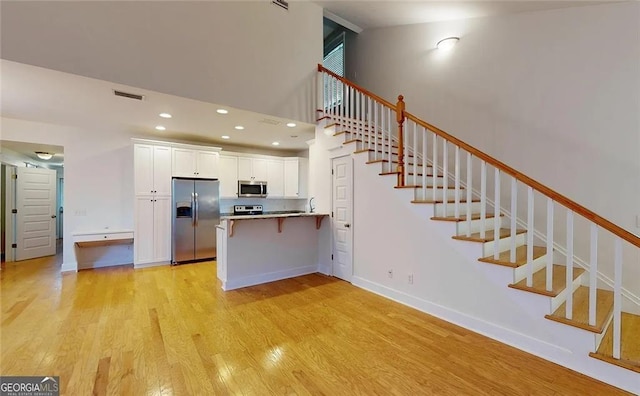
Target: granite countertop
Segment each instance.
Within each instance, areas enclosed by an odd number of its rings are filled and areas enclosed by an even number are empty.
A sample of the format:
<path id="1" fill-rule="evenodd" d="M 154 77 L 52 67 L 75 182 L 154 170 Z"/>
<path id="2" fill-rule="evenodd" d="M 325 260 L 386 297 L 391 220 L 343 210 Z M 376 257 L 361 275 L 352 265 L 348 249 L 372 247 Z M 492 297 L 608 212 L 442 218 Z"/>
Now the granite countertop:
<path id="1" fill-rule="evenodd" d="M 310 213 L 299 211 L 275 211 L 273 212 L 266 212 L 262 214 L 258 215 L 241 215 L 225 214 L 221 214 L 221 220 L 227 220 L 258 219 L 274 218 L 297 217 L 327 216 L 329 214 L 323 213 Z"/>

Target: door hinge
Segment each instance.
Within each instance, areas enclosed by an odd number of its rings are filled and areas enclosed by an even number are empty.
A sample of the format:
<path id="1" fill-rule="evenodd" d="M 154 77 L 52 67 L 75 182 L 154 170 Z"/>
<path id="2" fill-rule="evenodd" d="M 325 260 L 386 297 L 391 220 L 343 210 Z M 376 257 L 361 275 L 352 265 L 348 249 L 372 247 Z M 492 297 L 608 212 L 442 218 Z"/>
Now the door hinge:
<path id="1" fill-rule="evenodd" d="M 17 209 L 12 209 L 11 212 L 13 214 L 17 214 L 18 213 Z"/>
<path id="2" fill-rule="evenodd" d="M 332 168 L 331 174 L 334 175 L 334 171 Z"/>
<path id="3" fill-rule="evenodd" d="M 14 179 L 14 180 L 18 178 L 18 175 L 16 174 L 12 174 L 12 179 Z"/>
<path id="4" fill-rule="evenodd" d="M 331 215 L 332 219 L 334 217 L 334 213 L 332 210 Z"/>
<path id="5" fill-rule="evenodd" d="M 17 248 L 17 245 L 18 244 L 14 243 L 10 246 L 13 248 Z"/>
<path id="6" fill-rule="evenodd" d="M 332 253 L 331 258 L 332 262 L 334 260 L 334 256 Z"/>

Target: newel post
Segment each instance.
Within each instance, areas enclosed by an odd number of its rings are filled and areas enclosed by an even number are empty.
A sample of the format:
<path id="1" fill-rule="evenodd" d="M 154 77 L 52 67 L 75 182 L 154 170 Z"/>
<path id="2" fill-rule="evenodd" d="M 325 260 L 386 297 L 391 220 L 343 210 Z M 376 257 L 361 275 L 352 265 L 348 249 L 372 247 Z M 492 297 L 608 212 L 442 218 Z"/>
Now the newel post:
<path id="1" fill-rule="evenodd" d="M 398 139 L 399 143 L 398 154 L 398 164 L 397 168 L 398 174 L 398 181 L 397 185 L 401 187 L 405 185 L 404 158 L 404 140 L 403 127 L 405 116 L 405 106 L 403 94 L 398 96 L 398 101 L 396 105 L 396 111 L 398 127 Z"/>

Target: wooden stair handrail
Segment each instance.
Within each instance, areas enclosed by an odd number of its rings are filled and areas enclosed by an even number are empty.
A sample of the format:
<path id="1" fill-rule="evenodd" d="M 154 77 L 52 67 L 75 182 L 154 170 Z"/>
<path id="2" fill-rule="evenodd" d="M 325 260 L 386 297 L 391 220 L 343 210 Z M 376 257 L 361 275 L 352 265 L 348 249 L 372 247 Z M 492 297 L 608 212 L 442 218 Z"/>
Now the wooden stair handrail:
<path id="1" fill-rule="evenodd" d="M 503 172 L 508 174 L 546 196 L 559 203 L 568 209 L 594 223 L 633 245 L 640 248 L 640 238 L 632 233 L 615 224 L 558 192 L 529 177 L 487 154 L 477 149 L 463 141 L 424 121 L 412 114 L 404 110 L 405 105 L 399 96 L 399 101 L 397 105 L 391 103 L 329 70 L 318 64 L 318 72 L 324 72 L 390 108 L 397 113 L 397 109 L 402 101 L 402 110 L 400 114 L 397 114 L 397 120 L 401 128 L 401 119 L 406 118 L 429 130 L 439 136 L 463 149 Z M 399 185 L 404 185 L 399 177 Z"/>
<path id="2" fill-rule="evenodd" d="M 328 69 L 324 68 L 321 64 L 318 64 L 318 72 L 324 72 L 337 79 L 344 83 L 344 84 L 349 86 L 381 103 L 395 111 L 396 106 L 380 97 L 350 81 L 342 77 Z"/>
<path id="3" fill-rule="evenodd" d="M 432 132 L 498 169 L 512 176 L 523 183 L 529 186 L 562 205 L 568 209 L 605 229 L 635 246 L 640 248 L 640 238 L 626 230 L 563 195 L 507 165 L 502 162 L 462 141 L 434 126 L 405 111 L 404 113 L 406 117 Z"/>

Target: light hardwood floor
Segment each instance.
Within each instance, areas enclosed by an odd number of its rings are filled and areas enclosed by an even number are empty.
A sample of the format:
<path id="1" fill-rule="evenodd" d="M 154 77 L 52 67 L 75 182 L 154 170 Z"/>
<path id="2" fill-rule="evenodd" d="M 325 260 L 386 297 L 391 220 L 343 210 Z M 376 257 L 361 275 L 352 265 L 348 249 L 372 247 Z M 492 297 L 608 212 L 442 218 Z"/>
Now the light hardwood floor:
<path id="1" fill-rule="evenodd" d="M 0 375 L 59 375 L 63 395 L 269 395 L 563 395 L 617 395 L 626 393 L 577 373 L 326 276 L 312 275 L 224 293 L 218 285 L 214 262 L 134 270 L 127 266 L 60 275 L 56 260 L 48 258 L 6 265 L 0 274 L 1 314 Z"/>

